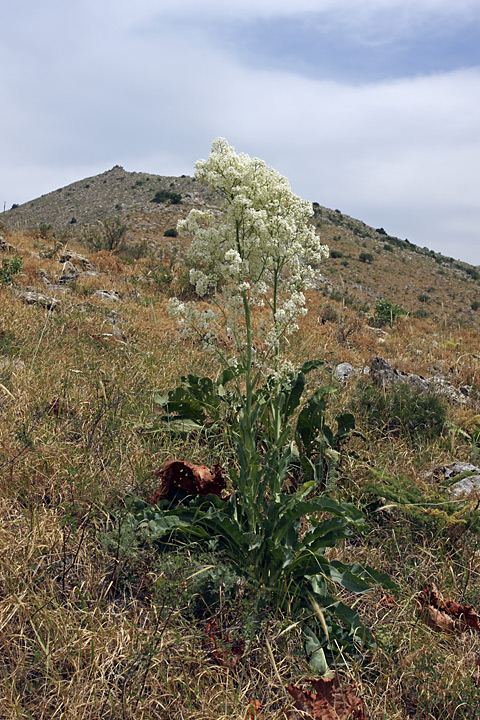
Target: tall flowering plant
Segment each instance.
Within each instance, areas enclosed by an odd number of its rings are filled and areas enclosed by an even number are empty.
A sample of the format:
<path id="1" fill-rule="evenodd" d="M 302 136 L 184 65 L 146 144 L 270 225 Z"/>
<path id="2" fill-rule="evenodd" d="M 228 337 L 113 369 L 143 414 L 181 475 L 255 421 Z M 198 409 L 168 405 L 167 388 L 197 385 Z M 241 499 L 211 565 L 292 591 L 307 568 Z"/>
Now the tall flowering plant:
<path id="1" fill-rule="evenodd" d="M 137 520 L 156 540 L 173 531 L 211 540 L 258 587 L 257 603 L 302 615 L 312 663 L 317 669 L 326 670 L 324 648 L 338 654 L 370 637 L 356 613 L 329 595 L 333 582 L 355 592 L 366 592 L 372 582 L 386 581 L 374 569 L 327 560 L 325 550 L 363 526 L 363 515 L 351 504 L 337 502 L 316 491 L 337 458 L 340 443 L 354 429 L 353 415 L 340 415 L 335 433 L 325 422 L 326 399 L 330 388 L 321 388 L 300 408 L 307 373 L 322 366 L 322 361 L 307 362 L 296 371 L 282 362 L 283 339 L 297 329 L 299 318 L 306 312 L 304 291 L 314 286 L 317 264 L 329 254 L 308 221 L 313 207 L 292 192 L 287 180 L 261 160 L 237 153 L 223 138 L 215 140 L 209 158 L 196 163 L 196 177 L 222 198 L 221 210 L 192 210 L 187 218 L 179 223 L 179 229 L 194 236 L 188 253 L 193 266 L 189 276 L 199 296 L 207 296 L 213 308 L 202 311 L 194 304 L 172 299 L 169 307 L 186 331 L 200 335 L 216 351 L 224 366 L 216 381 L 191 375 L 182 379 L 182 385 L 156 401 L 166 410 L 165 420 L 180 420 L 185 426 L 201 428 L 203 422 L 220 420 L 224 399 L 237 410 L 231 421 L 231 432 L 236 443 L 237 464 L 230 472 L 234 490 L 226 501 L 211 495 L 174 508 L 163 501 L 157 507 L 137 506 Z M 215 343 L 216 325 L 222 321 L 233 340 L 236 355 L 228 358 Z M 285 492 L 284 485 L 288 470 L 299 456 L 305 482 L 294 492 Z M 262 364 L 254 353 L 255 330 L 261 332 L 273 369 L 265 378 Z M 262 308 L 263 326 L 253 323 L 256 307 Z M 236 387 L 232 394 L 226 391 L 229 383 Z"/>
<path id="2" fill-rule="evenodd" d="M 195 176 L 215 195 L 220 196 L 222 203 L 220 213 L 210 210 L 192 210 L 186 219 L 179 222 L 178 229 L 193 236 L 188 257 L 193 266 L 189 277 L 200 297 L 214 291 L 213 303 L 216 309 L 199 312 L 194 303 L 185 303 L 173 298 L 169 304 L 170 312 L 178 318 L 187 332 L 200 333 L 206 341 L 215 339 L 215 325 L 223 320 L 228 336 L 234 340 L 235 354 L 232 358 L 223 357 L 221 350 L 214 348 L 226 363 L 237 368 L 245 378 L 245 414 L 250 416 L 254 391 L 263 374 L 259 367 L 255 374 L 255 348 L 261 343 L 269 348 L 263 359 L 263 367 L 268 359 L 274 367 L 273 377 L 279 381 L 282 373 L 289 369 L 281 358 L 282 340 L 298 329 L 298 319 L 306 313 L 304 292 L 314 286 L 318 265 L 328 254 L 328 247 L 323 245 L 308 220 L 313 214 L 313 205 L 294 194 L 286 178 L 260 160 L 235 151 L 222 137 L 213 142 L 210 158 L 197 162 Z M 252 316 L 255 307 L 265 308 L 260 326 L 261 338 L 255 338 Z M 274 408 L 276 440 L 280 435 L 280 414 Z M 216 292 L 221 285 L 221 293 Z"/>

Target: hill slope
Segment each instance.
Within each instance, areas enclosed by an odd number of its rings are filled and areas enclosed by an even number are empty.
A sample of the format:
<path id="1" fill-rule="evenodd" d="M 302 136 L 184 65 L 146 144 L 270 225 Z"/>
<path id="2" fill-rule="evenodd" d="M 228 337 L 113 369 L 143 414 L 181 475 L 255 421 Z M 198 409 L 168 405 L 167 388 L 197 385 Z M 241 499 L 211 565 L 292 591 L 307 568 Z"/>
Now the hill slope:
<path id="1" fill-rule="evenodd" d="M 460 326 L 478 326 L 480 321 L 480 272 L 472 266 L 418 246 L 408 241 L 389 236 L 383 228 L 372 228 L 360 221 L 315 203 L 313 221 L 331 252 L 331 260 L 322 271 L 325 281 L 319 288 L 327 295 L 368 312 L 373 310 L 377 298 L 387 298 L 410 313 L 437 321 L 454 321 Z M 7 211 L 0 216 L 0 227 L 10 232 L 28 229 L 50 228 L 60 238 L 71 237 L 81 241 L 99 221 L 118 216 L 128 225 L 127 240 L 141 253 L 142 242 L 145 251 L 161 257 L 172 248 L 181 255 L 186 242 L 179 238 L 173 242 L 165 240 L 164 231 L 176 227 L 176 222 L 193 207 L 215 206 L 215 200 L 201 184 L 189 177 L 169 177 L 125 171 L 121 166 L 115 166 L 109 171 L 77 182 Z"/>
<path id="2" fill-rule="evenodd" d="M 111 207 L 101 216 L 100 190 L 117 202 L 118 168 L 85 184 L 98 186 L 98 217 L 78 202 L 90 224 L 68 223 L 71 206 L 62 207 L 64 226 L 5 229 L 0 251 L 0 635 L 2 719 L 126 720 L 290 719 L 321 703 L 311 692 L 313 646 L 304 645 L 297 612 L 279 616 L 265 601 L 213 541 L 150 543 L 147 525 L 132 520 L 131 510 L 153 497 L 160 467 L 173 457 L 211 466 L 218 461 L 226 477 L 237 468 L 238 456 L 228 438 L 237 408 L 227 402 L 219 422 L 191 429 L 164 424 L 164 409 L 155 400 L 177 386 L 181 375 L 219 376 L 219 363 L 195 340 L 185 339 L 168 313 L 169 296 L 192 297 L 182 253 L 189 239 L 164 235 L 194 203 L 212 203 L 205 195 L 186 197 L 193 183 L 185 177 L 181 204 L 173 197 L 151 204 L 153 178 L 126 193 L 146 193 L 121 216 L 128 229 L 115 253 L 91 247 L 92 239 L 101 244 Z M 356 610 L 376 638 L 376 648 L 362 648 L 346 666 L 342 647 L 332 665 L 341 685 L 337 699 L 359 697 L 356 715 L 378 720 L 475 720 L 478 716 L 478 634 L 474 624 L 480 601 L 478 498 L 452 500 L 442 469 L 456 461 L 480 463 L 480 338 L 471 301 L 479 283 L 467 266 L 441 258 L 318 205 L 313 220 L 336 256 L 321 264 L 323 279 L 308 298 L 309 310 L 285 350 L 295 367 L 320 357 L 326 364 L 308 375 L 307 397 L 325 389 L 325 420 L 335 433 L 338 418 L 355 416 L 357 434 L 338 442 L 336 472 L 316 492 L 363 509 L 368 527 L 331 542 L 337 524 L 327 526 L 325 555 L 331 562 L 364 564 L 389 575 L 398 584 L 395 592 L 377 589 L 354 598 L 347 583 L 341 590 L 329 582 L 328 594 Z M 401 371 L 436 377 L 440 387 L 455 387 L 457 401 L 375 387 L 363 371 L 380 355 Z M 412 314 L 380 329 L 369 324 L 375 298 L 383 294 L 412 309 Z M 456 622 L 440 607 L 435 585 L 448 601 L 465 613 Z M 331 377 L 338 362 L 348 362 L 357 370 L 342 384 Z M 287 499 L 303 477 L 293 464 L 285 489 Z M 232 349 L 227 336 L 217 338 L 222 354 Z M 293 708 L 288 686 L 303 703 Z M 422 601 L 437 597 L 437 606 Z"/>

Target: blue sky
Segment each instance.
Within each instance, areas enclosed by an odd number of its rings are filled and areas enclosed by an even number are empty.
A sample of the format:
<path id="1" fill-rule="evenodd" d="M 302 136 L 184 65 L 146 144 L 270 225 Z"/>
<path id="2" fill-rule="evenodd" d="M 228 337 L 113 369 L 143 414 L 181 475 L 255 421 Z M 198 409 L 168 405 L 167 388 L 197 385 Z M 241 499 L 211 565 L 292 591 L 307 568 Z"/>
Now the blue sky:
<path id="1" fill-rule="evenodd" d="M 295 192 L 418 244 L 480 265 L 480 0 L 274 0 L 135 0 L 77 0 L 76 4 L 57 0 L 19 0 L 3 4 L 0 56 L 0 199 L 2 209 L 120 164 L 128 170 L 167 174 L 192 174 L 195 160 L 207 156 L 214 137 L 223 136 L 239 150 L 260 157 L 288 177 Z"/>

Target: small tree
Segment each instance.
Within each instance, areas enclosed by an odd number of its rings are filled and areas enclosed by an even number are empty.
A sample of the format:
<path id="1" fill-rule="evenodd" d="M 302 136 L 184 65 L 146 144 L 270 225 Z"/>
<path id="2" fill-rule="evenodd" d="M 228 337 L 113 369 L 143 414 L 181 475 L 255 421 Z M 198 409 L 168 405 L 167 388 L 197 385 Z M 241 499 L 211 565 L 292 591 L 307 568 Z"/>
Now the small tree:
<path id="1" fill-rule="evenodd" d="M 375 306 L 374 324 L 380 327 L 387 325 L 393 326 L 398 319 L 406 312 L 400 308 L 400 307 L 389 300 L 385 299 L 378 299 Z"/>
<path id="2" fill-rule="evenodd" d="M 359 256 L 359 260 L 364 263 L 368 263 L 370 264 L 372 263 L 374 258 L 372 254 L 367 252 L 360 252 Z"/>
<path id="3" fill-rule="evenodd" d="M 126 234 L 128 230 L 128 226 L 120 217 L 114 217 L 98 222 L 97 230 L 90 230 L 89 234 L 84 239 L 87 244 L 97 250 L 103 250 L 114 251 L 120 249 L 125 239 Z"/>

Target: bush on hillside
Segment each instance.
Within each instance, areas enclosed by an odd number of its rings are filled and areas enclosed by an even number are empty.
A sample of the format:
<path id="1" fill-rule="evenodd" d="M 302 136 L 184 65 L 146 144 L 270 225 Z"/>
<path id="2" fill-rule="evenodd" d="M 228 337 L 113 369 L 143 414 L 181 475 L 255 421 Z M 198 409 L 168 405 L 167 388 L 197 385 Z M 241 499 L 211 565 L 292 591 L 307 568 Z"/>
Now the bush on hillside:
<path id="1" fill-rule="evenodd" d="M 431 440 L 441 435 L 445 428 L 448 418 L 448 409 L 447 402 L 439 396 L 433 393 L 419 393 L 417 389 L 405 383 L 399 383 L 386 390 L 375 385 L 370 382 L 365 381 L 360 383 L 357 389 L 356 404 L 368 428 L 407 437 L 413 440 Z"/>
<path id="2" fill-rule="evenodd" d="M 375 305 L 375 314 L 370 323 L 372 325 L 376 327 L 382 327 L 388 325 L 392 328 L 395 323 L 405 312 L 400 307 L 389 300 L 385 299 L 378 299 Z"/>
<path id="3" fill-rule="evenodd" d="M 168 202 L 168 201 L 172 204 L 180 204 L 182 199 L 181 194 L 177 193 L 167 190 L 158 190 L 155 194 L 151 201 L 158 204 Z"/>
<path id="4" fill-rule="evenodd" d="M 372 254 L 367 252 L 360 252 L 359 256 L 359 260 L 364 263 L 372 263 L 374 259 Z"/>

